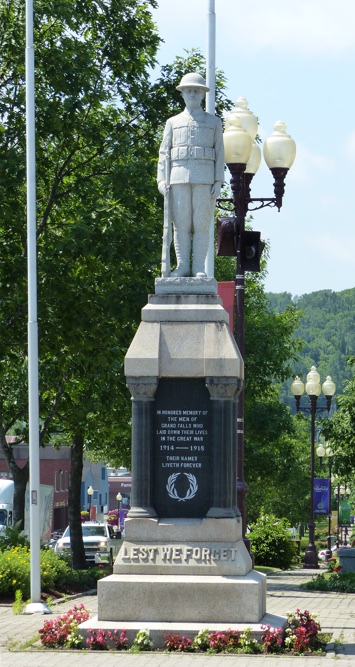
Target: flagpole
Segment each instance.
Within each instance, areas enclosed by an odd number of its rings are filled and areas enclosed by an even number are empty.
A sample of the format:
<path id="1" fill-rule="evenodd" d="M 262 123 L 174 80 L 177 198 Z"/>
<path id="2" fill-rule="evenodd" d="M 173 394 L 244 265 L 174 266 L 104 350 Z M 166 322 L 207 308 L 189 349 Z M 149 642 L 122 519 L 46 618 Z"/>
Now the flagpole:
<path id="1" fill-rule="evenodd" d="M 206 63 L 206 83 L 210 90 L 206 95 L 206 111 L 214 115 L 215 111 L 215 58 L 216 28 L 215 0 L 208 0 L 208 13 L 207 40 Z M 209 247 L 206 262 L 206 272 L 209 277 L 214 277 L 214 222 L 211 220 Z"/>
<path id="2" fill-rule="evenodd" d="M 25 55 L 26 81 L 26 172 L 27 194 L 27 264 L 28 286 L 28 387 L 29 409 L 29 466 L 30 476 L 29 485 L 30 519 L 30 585 L 31 601 L 25 608 L 25 613 L 51 613 L 48 607 L 41 602 L 40 545 L 40 478 L 39 455 L 39 411 L 38 350 L 37 293 L 36 223 L 36 173 L 35 132 L 35 89 L 34 66 L 33 21 L 33 0 L 26 0 L 26 51 Z"/>

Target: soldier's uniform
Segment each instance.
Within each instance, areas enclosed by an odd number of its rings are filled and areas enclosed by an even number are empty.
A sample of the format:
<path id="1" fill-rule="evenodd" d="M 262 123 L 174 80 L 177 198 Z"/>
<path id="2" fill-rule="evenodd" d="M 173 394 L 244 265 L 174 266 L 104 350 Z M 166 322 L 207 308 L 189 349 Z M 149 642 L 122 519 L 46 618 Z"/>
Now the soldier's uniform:
<path id="1" fill-rule="evenodd" d="M 179 275 L 190 275 L 191 235 L 193 231 L 193 257 L 192 274 L 203 273 L 209 242 L 209 230 L 215 206 L 215 198 L 211 197 L 211 186 L 218 181 L 223 184 L 224 176 L 224 159 L 222 125 L 219 118 L 199 108 L 191 111 L 185 111 L 167 120 L 159 154 L 158 173 L 158 183 L 166 180 L 165 171 L 165 158 L 170 155 L 171 162 L 170 179 L 171 204 L 174 227 L 174 242 L 178 265 Z"/>

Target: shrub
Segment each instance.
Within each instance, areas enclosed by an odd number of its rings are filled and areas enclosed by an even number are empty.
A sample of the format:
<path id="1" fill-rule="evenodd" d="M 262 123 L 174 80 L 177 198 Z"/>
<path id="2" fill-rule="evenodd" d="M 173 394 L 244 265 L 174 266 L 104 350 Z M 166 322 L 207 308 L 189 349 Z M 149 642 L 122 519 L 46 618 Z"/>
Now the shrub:
<path id="1" fill-rule="evenodd" d="M 182 651 L 186 652 L 193 651 L 192 640 L 183 635 L 181 638 L 177 633 L 173 633 L 164 635 L 165 640 L 165 644 L 167 651 L 171 652 L 172 651 L 182 652 Z"/>
<path id="2" fill-rule="evenodd" d="M 249 536 L 252 543 L 252 550 L 254 554 L 256 564 L 261 565 L 275 567 L 282 569 L 288 569 L 296 559 L 297 553 L 297 545 L 291 540 L 289 531 L 290 523 L 285 519 L 278 519 L 273 515 L 269 515 L 261 514 L 257 522 L 251 525 L 251 532 Z"/>
<path id="3" fill-rule="evenodd" d="M 288 626 L 285 631 L 286 636 L 284 641 L 286 648 L 296 653 L 303 653 L 307 651 L 313 651 L 319 649 L 319 638 L 318 636 L 321 629 L 319 624 L 316 620 L 316 617 L 306 610 L 302 613 L 298 608 L 294 614 L 289 613 L 287 614 Z"/>
<path id="4" fill-rule="evenodd" d="M 210 653 L 231 652 L 235 651 L 241 647 L 242 636 L 239 632 L 228 629 L 224 632 L 211 632 L 209 636 L 209 641 Z"/>
<path id="5" fill-rule="evenodd" d="M 283 631 L 282 627 L 272 629 L 269 624 L 265 626 L 261 626 L 261 629 L 265 631 L 262 637 L 263 647 L 263 651 L 266 653 L 276 653 L 282 651 L 283 639 Z"/>
<path id="6" fill-rule="evenodd" d="M 86 643 L 91 650 L 108 650 L 109 646 L 108 644 L 112 641 L 113 637 L 111 632 L 100 629 L 97 630 L 89 629 L 90 636 L 86 639 Z"/>
<path id="7" fill-rule="evenodd" d="M 97 580 L 108 574 L 109 570 L 105 569 L 92 568 L 84 571 L 72 570 L 69 565 L 52 550 L 42 549 L 40 553 L 41 585 L 43 591 L 49 592 L 57 587 L 64 589 L 80 591 L 96 588 Z M 17 546 L 0 552 L 0 597 L 15 597 L 17 590 L 25 600 L 30 594 L 30 550 L 26 547 Z"/>
<path id="8" fill-rule="evenodd" d="M 78 625 L 89 619 L 89 612 L 85 609 L 84 605 L 76 606 L 76 605 L 66 613 L 51 620 L 47 620 L 39 631 L 40 639 L 43 646 L 50 648 L 66 647 L 75 648 L 81 648 L 82 644 L 82 639 L 79 634 L 78 629 Z"/>
<path id="9" fill-rule="evenodd" d="M 262 648 L 256 639 L 252 637 L 251 630 L 247 628 L 240 636 L 240 650 L 245 653 L 251 653 L 253 654 L 262 652 Z"/>
<path id="10" fill-rule="evenodd" d="M 148 651 L 154 649 L 154 643 L 149 630 L 145 629 L 140 631 L 139 631 L 133 641 L 133 648 L 139 651 Z"/>
<path id="11" fill-rule="evenodd" d="M 117 631 L 114 632 L 113 638 L 114 642 L 114 646 L 116 650 L 127 650 L 128 648 L 128 641 L 127 632 L 124 628 L 121 632 Z"/>
<path id="12" fill-rule="evenodd" d="M 27 536 L 24 532 L 20 527 L 20 521 L 12 527 L 6 527 L 0 534 L 0 552 L 13 547 L 20 546 L 24 546 L 29 547 L 29 541 Z"/>
<path id="13" fill-rule="evenodd" d="M 347 593 L 355 593 L 355 572 L 338 572 L 334 571 L 329 574 L 319 574 L 310 581 L 300 585 L 301 588 L 305 590 L 310 590 L 329 591 Z"/>
<path id="14" fill-rule="evenodd" d="M 62 560 L 54 551 L 45 549 L 40 552 L 41 575 L 42 589 L 45 591 L 49 591 L 59 585 L 62 585 L 68 578 L 71 571 L 69 565 Z"/>
<path id="15" fill-rule="evenodd" d="M 23 597 L 28 598 L 30 591 L 30 564 L 29 551 L 27 547 L 16 547 L 0 552 L 0 597 L 10 596 L 14 597 L 17 590 L 21 592 Z"/>
<path id="16" fill-rule="evenodd" d="M 80 592 L 81 591 L 87 591 L 91 589 L 96 589 L 98 580 L 112 573 L 112 569 L 108 567 L 96 568 L 93 567 L 86 570 L 74 570 L 69 567 L 68 571 L 62 579 L 58 583 L 64 588 L 68 587 L 68 590 Z"/>
<path id="17" fill-rule="evenodd" d="M 114 509 L 116 510 L 110 510 L 108 513 L 106 520 L 110 525 L 114 526 L 118 526 L 119 520 L 118 513 L 118 509 Z"/>
<path id="18" fill-rule="evenodd" d="M 203 629 L 198 632 L 198 634 L 194 637 L 192 645 L 194 649 L 197 649 L 203 651 L 207 651 L 209 647 L 209 639 L 210 631 L 207 629 Z"/>

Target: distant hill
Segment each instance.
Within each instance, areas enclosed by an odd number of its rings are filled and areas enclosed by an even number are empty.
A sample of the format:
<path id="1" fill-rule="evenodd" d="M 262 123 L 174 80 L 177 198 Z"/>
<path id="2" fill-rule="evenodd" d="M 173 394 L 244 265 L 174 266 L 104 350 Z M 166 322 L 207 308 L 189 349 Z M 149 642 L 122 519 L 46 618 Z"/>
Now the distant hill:
<path id="1" fill-rule="evenodd" d="M 295 336 L 304 340 L 304 346 L 301 352 L 299 361 L 293 364 L 294 374 L 300 375 L 304 383 L 307 374 L 312 365 L 316 366 L 323 382 L 327 375 L 331 376 L 337 386 L 337 393 L 341 393 L 346 380 L 352 377 L 351 369 L 347 364 L 347 358 L 355 353 L 355 288 L 337 292 L 325 290 L 315 292 L 298 297 L 293 297 L 288 292 L 278 293 L 268 293 L 268 297 L 271 308 L 277 312 L 283 312 L 289 304 L 294 304 L 302 314 L 300 326 L 295 332 Z M 282 388 L 282 397 L 288 404 L 293 405 L 294 401 L 289 389 L 292 379 Z"/>

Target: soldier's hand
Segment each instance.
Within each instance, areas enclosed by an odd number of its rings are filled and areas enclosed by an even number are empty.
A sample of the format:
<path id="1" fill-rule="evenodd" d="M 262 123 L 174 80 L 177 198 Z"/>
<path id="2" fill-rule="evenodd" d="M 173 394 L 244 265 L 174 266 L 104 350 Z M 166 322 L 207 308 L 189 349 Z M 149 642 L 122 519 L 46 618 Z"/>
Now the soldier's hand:
<path id="1" fill-rule="evenodd" d="M 167 191 L 166 182 L 164 181 L 160 181 L 158 184 L 158 189 L 160 193 L 164 196 L 165 196 Z"/>
<path id="2" fill-rule="evenodd" d="M 216 181 L 211 187 L 211 198 L 216 198 L 219 196 L 221 188 L 221 183 L 220 181 Z"/>

